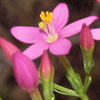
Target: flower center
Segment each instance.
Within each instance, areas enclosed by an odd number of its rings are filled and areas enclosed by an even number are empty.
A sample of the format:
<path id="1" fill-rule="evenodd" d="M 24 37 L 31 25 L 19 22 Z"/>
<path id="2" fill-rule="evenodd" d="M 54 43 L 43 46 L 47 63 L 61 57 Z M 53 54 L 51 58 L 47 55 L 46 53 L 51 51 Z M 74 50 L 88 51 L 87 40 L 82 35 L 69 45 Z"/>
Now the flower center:
<path id="1" fill-rule="evenodd" d="M 46 11 L 46 13 L 42 12 L 41 11 L 40 17 L 42 21 L 42 22 L 39 23 L 39 27 L 45 31 L 47 35 L 47 37 L 46 41 L 49 43 L 51 43 L 57 40 L 58 38 L 58 34 L 56 33 L 55 32 L 52 22 L 52 16 L 53 18 L 52 12 L 50 12 Z"/>

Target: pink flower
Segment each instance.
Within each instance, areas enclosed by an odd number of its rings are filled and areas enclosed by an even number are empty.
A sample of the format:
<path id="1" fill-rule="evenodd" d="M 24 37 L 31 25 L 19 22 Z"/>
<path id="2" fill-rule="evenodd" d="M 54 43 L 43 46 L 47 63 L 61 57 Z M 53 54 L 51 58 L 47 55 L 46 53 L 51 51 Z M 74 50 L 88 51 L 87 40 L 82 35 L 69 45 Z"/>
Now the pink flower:
<path id="1" fill-rule="evenodd" d="M 13 62 L 14 68 L 13 66 L 15 77 L 17 82 L 20 87 L 21 88 L 27 91 L 31 91 L 35 88 L 36 88 L 39 82 L 39 79 L 37 70 L 35 65 L 26 55 L 16 52 L 18 53 L 14 53 L 13 56 Z"/>
<path id="2" fill-rule="evenodd" d="M 87 50 L 93 48 L 94 44 L 93 36 L 92 35 L 91 31 L 88 26 L 84 23 L 82 27 L 81 33 L 80 36 L 80 41 L 81 45 L 84 50 L 86 49 Z"/>
<path id="3" fill-rule="evenodd" d="M 12 62 L 12 57 L 13 53 L 20 52 L 21 52 L 15 45 L 6 40 L 1 37 L 0 38 L 0 46 L 2 49 L 7 58 Z"/>
<path id="4" fill-rule="evenodd" d="M 85 24 L 89 25 L 98 18 L 96 17 L 98 16 L 90 16 L 77 21 L 70 24 L 66 26 L 65 26 L 68 21 L 69 13 L 67 5 L 65 3 L 61 3 L 53 10 L 54 11 L 49 13 L 48 10 L 46 13 L 42 12 L 41 13 L 40 15 L 42 22 L 39 23 L 39 27 L 17 26 L 12 28 L 11 31 L 12 35 L 19 40 L 25 43 L 35 43 L 32 45 L 23 52 L 23 54 L 24 54 L 31 58 L 32 60 L 42 55 L 44 50 L 45 50 L 49 49 L 52 54 L 57 55 L 64 55 L 68 54 L 71 47 L 71 42 L 67 39 L 64 38 L 69 37 L 78 33 L 81 29 L 83 23 L 87 23 Z"/>

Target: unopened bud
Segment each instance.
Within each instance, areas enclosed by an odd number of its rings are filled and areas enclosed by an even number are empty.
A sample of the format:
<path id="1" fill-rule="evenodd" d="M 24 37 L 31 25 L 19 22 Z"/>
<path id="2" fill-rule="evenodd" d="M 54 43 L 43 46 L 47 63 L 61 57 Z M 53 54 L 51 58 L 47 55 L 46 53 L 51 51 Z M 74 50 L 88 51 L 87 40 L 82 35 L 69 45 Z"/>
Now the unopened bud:
<path id="1" fill-rule="evenodd" d="M 7 58 L 12 62 L 12 55 L 17 52 L 21 52 L 15 45 L 9 42 L 1 37 L 0 38 L 0 46 L 2 49 Z"/>
<path id="2" fill-rule="evenodd" d="M 35 89 L 37 86 L 39 82 L 39 79 L 37 70 L 35 64 L 25 55 L 21 53 L 17 53 L 19 52 L 13 54 L 13 66 L 15 77 L 17 82 L 20 87 L 21 88 L 27 91 L 31 91 Z"/>

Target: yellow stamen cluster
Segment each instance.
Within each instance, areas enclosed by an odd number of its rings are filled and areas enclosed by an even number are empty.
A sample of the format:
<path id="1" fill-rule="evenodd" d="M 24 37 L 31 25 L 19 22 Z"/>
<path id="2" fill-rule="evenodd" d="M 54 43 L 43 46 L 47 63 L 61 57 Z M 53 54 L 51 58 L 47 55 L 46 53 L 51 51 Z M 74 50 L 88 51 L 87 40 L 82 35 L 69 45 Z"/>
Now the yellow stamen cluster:
<path id="1" fill-rule="evenodd" d="M 48 24 L 50 22 L 52 22 L 52 16 L 53 18 L 52 12 L 46 11 L 46 13 L 42 12 L 41 12 L 40 16 L 41 20 L 47 23 Z"/>

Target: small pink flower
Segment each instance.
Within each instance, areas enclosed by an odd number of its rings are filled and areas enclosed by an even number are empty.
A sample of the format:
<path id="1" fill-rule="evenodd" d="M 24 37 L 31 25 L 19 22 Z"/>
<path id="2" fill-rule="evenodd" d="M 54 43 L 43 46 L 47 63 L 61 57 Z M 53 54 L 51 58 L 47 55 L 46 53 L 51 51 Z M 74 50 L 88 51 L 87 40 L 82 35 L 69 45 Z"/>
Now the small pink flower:
<path id="1" fill-rule="evenodd" d="M 36 88 L 39 82 L 39 79 L 37 70 L 35 64 L 25 55 L 18 52 L 16 53 L 14 53 L 13 56 L 13 64 L 14 68 L 13 66 L 15 77 L 17 82 L 20 87 L 21 88 L 27 91 L 31 91 L 35 88 Z"/>
<path id="2" fill-rule="evenodd" d="M 51 67 L 53 67 L 50 60 L 46 50 L 44 50 L 43 54 L 40 65 L 40 73 L 41 77 L 46 78 L 46 79 L 53 76 L 53 68 Z"/>
<path id="3" fill-rule="evenodd" d="M 93 36 L 92 35 L 91 31 L 88 26 L 84 23 L 82 27 L 81 33 L 80 36 L 80 41 L 82 48 L 86 49 L 90 49 L 93 48 L 94 44 Z"/>
<path id="4" fill-rule="evenodd" d="M 1 37 L 0 38 L 0 46 L 2 49 L 7 58 L 12 62 L 12 57 L 13 53 L 20 52 L 21 52 L 15 45 L 9 42 Z"/>
<path id="5" fill-rule="evenodd" d="M 77 21 L 70 24 L 66 26 L 65 26 L 68 21 L 69 13 L 67 5 L 65 3 L 61 3 L 53 10 L 54 11 L 49 13 L 48 10 L 46 13 L 42 12 L 41 13 L 40 15 L 42 22 L 39 23 L 39 27 L 17 26 L 12 28 L 11 31 L 12 35 L 19 40 L 25 43 L 35 43 L 32 45 L 23 52 L 23 54 L 24 54 L 31 58 L 32 60 L 42 55 L 44 50 L 45 50 L 49 49 L 52 54 L 57 55 L 64 55 L 68 54 L 71 47 L 71 42 L 65 37 L 69 37 L 78 33 L 81 29 L 83 23 L 87 23 L 85 24 L 89 25 L 98 18 L 96 17 L 98 16 L 90 16 Z"/>

